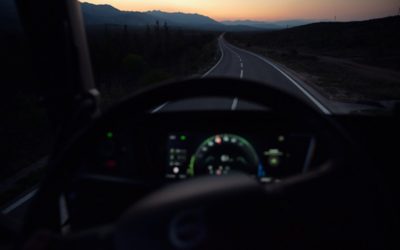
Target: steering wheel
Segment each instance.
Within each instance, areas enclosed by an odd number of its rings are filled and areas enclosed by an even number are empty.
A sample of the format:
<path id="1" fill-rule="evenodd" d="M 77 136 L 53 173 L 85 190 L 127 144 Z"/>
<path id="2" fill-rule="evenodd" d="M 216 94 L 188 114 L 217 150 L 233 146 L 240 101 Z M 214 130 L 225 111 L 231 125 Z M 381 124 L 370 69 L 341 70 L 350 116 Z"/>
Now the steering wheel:
<path id="1" fill-rule="evenodd" d="M 103 115 L 94 119 L 91 124 L 77 133 L 65 147 L 50 163 L 47 173 L 34 200 L 25 221 L 23 240 L 24 244 L 31 245 L 33 232 L 46 230 L 52 236 L 49 245 L 57 249 L 158 249 L 256 249 L 260 248 L 283 249 L 294 247 L 339 247 L 344 242 L 365 242 L 365 238 L 359 239 L 350 233 L 362 220 L 355 220 L 346 202 L 353 199 L 353 192 L 348 190 L 346 184 L 352 175 L 347 176 L 353 163 L 352 159 L 359 159 L 351 142 L 339 126 L 328 117 L 324 116 L 300 99 L 261 83 L 234 79 L 216 78 L 192 79 L 177 82 L 159 84 L 135 93 Z M 165 102 L 203 96 L 236 97 L 261 105 L 301 126 L 311 127 L 326 145 L 329 151 L 330 158 L 313 171 L 289 178 L 273 184 L 263 184 L 246 175 L 238 173 L 219 177 L 199 177 L 166 186 L 135 203 L 115 223 L 64 235 L 60 234 L 58 207 L 59 198 L 74 175 L 76 163 L 79 159 L 82 148 L 91 137 L 91 133 L 107 121 L 118 121 L 125 116 L 134 116 L 138 119 L 152 108 Z"/>

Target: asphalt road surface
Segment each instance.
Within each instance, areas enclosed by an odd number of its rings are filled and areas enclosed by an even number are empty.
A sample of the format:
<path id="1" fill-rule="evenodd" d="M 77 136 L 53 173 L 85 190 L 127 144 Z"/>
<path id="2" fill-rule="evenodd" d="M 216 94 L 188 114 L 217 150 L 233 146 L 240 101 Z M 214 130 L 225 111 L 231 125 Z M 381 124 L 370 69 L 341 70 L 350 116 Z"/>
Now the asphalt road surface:
<path id="1" fill-rule="evenodd" d="M 304 100 L 314 106 L 324 114 L 332 114 L 324 98 L 300 81 L 291 76 L 280 67 L 276 65 L 269 60 L 252 52 L 238 48 L 227 42 L 222 35 L 219 38 L 219 45 L 221 52 L 221 56 L 216 65 L 203 75 L 203 77 L 231 77 L 256 81 L 271 85 L 276 88 L 281 89 L 294 95 Z M 164 103 L 152 112 L 166 111 L 207 109 L 220 110 L 237 110 L 261 108 L 256 105 L 247 102 L 236 97 L 229 98 L 201 98 Z"/>

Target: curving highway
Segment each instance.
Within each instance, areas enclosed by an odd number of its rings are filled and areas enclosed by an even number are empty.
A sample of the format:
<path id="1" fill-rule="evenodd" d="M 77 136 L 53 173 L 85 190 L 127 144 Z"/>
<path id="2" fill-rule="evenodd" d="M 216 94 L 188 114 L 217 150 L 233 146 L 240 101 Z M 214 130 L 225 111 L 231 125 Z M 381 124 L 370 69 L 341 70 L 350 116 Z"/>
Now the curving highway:
<path id="1" fill-rule="evenodd" d="M 275 64 L 269 60 L 257 54 L 234 46 L 226 41 L 222 34 L 218 40 L 221 53 L 219 61 L 206 73 L 201 77 L 231 77 L 245 79 L 262 82 L 291 93 L 303 99 L 313 105 L 323 113 L 329 115 L 331 112 L 327 104 L 327 100 L 314 90 L 294 77 L 289 75 L 282 67 Z M 200 98 L 166 103 L 156 108 L 153 112 L 163 111 L 192 110 L 202 109 L 225 110 L 255 109 L 259 108 L 258 106 L 244 101 L 236 97 L 230 99 L 226 98 Z"/>

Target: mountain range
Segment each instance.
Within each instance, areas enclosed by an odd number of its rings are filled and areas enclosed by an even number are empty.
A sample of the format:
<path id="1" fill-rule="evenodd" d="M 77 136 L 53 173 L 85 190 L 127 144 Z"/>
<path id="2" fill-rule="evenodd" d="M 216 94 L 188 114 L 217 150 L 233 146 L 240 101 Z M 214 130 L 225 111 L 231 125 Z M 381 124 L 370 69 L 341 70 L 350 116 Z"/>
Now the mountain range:
<path id="1" fill-rule="evenodd" d="M 88 3 L 81 3 L 82 11 L 86 25 L 114 24 L 119 25 L 141 26 L 150 25 L 154 25 L 157 21 L 161 24 L 166 23 L 172 27 L 191 28 L 217 30 L 224 30 L 226 26 L 206 16 L 195 14 L 189 14 L 177 12 L 175 13 L 170 13 L 159 11 L 136 12 L 134 11 L 122 11 L 117 9 L 110 5 L 96 5 Z"/>
<path id="2" fill-rule="evenodd" d="M 310 20 L 292 20 L 276 22 L 263 22 L 248 20 L 227 21 L 219 22 L 209 17 L 198 14 L 192 14 L 177 12 L 172 13 L 156 10 L 144 12 L 130 11 L 122 11 L 110 5 L 104 4 L 99 5 L 83 2 L 81 6 L 82 11 L 86 25 L 90 26 L 95 25 L 113 24 L 118 25 L 140 26 L 153 25 L 158 21 L 162 26 L 165 22 L 171 27 L 176 27 L 188 29 L 196 29 L 220 31 L 245 31 L 268 30 L 275 30 L 285 28 L 288 26 L 292 27 L 313 22 Z M 0 0 L 0 22 L 8 26 L 18 22 L 17 14 L 13 0 Z"/>
<path id="3" fill-rule="evenodd" d="M 207 30 L 230 31 L 264 30 L 269 29 L 277 29 L 286 28 L 286 25 L 279 22 L 273 23 L 250 21 L 251 20 L 239 21 L 231 21 L 219 22 L 209 17 L 198 14 L 192 14 L 177 12 L 172 13 L 156 10 L 144 12 L 126 11 L 121 11 L 110 5 L 97 5 L 85 2 L 81 4 L 82 10 L 86 25 L 112 24 L 137 26 L 154 25 L 157 21 L 161 24 L 166 22 L 169 26 L 174 27 L 200 29 Z M 298 25 L 309 23 L 305 21 L 297 20 Z"/>
<path id="4" fill-rule="evenodd" d="M 260 21 L 246 20 L 237 20 L 233 21 L 223 21 L 220 23 L 231 26 L 234 25 L 239 25 L 258 28 L 261 29 L 274 30 L 281 29 L 289 27 L 294 27 L 308 24 L 316 22 L 316 20 L 287 20 L 271 22 Z"/>

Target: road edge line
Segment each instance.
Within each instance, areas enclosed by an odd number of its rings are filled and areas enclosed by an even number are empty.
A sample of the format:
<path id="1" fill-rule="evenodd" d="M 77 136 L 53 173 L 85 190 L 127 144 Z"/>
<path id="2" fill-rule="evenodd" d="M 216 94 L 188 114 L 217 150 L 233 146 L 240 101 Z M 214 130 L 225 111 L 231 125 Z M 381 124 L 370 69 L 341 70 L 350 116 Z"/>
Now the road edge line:
<path id="1" fill-rule="evenodd" d="M 225 34 L 222 34 L 218 39 L 218 43 L 220 51 L 221 51 L 221 55 L 217 63 L 202 76 L 201 78 L 204 78 L 208 76 L 214 69 L 218 67 L 218 66 L 222 61 L 224 57 L 224 54 L 221 43 L 221 39 L 223 39 L 223 35 Z"/>
<path id="2" fill-rule="evenodd" d="M 202 78 L 204 78 L 206 77 L 220 64 L 223 59 L 224 55 L 223 49 L 222 48 L 220 39 L 222 39 L 224 34 L 222 34 L 218 39 L 218 43 L 220 51 L 221 51 L 221 55 L 217 63 L 210 69 L 204 74 L 200 77 Z M 150 112 L 152 113 L 156 113 L 162 110 L 165 106 L 169 104 L 169 102 L 165 102 Z"/>
<path id="3" fill-rule="evenodd" d="M 283 75 L 291 82 L 315 105 L 320 109 L 320 111 L 327 115 L 332 115 L 332 112 L 324 105 L 314 96 L 302 86 L 297 82 L 287 73 L 270 61 L 264 57 L 260 55 L 250 51 L 245 50 L 235 46 L 228 42 L 227 42 L 229 45 L 237 49 L 254 56 L 258 58 L 271 66 L 275 69 L 277 70 Z"/>

